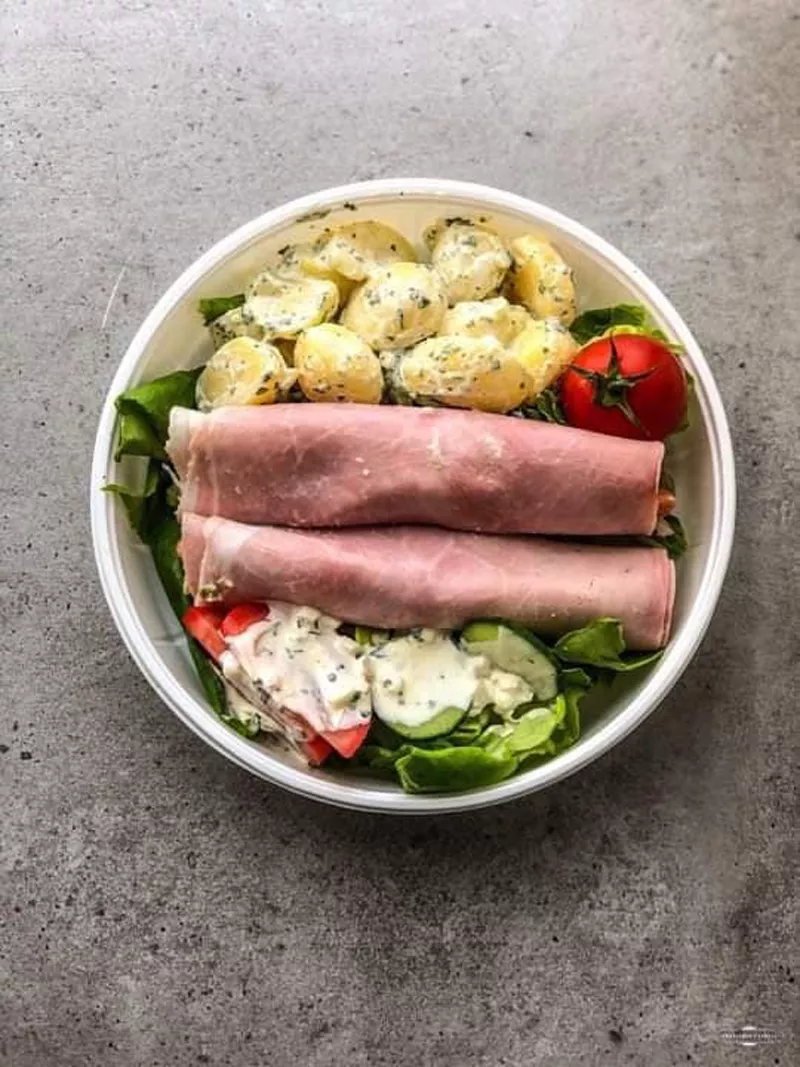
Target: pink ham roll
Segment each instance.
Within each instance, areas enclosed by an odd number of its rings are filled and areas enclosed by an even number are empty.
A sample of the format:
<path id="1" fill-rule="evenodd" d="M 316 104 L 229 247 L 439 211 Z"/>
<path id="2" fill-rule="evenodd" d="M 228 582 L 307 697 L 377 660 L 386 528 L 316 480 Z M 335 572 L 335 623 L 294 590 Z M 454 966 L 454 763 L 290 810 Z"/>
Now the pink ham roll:
<path id="1" fill-rule="evenodd" d="M 176 407 L 172 412 L 168 450 L 182 483 L 181 510 L 251 523 L 307 528 L 411 523 L 490 533 L 529 533 L 589 536 L 652 533 L 657 520 L 658 488 L 664 449 L 661 443 L 635 441 L 506 416 L 456 410 L 343 404 L 283 404 L 274 406 L 222 408 L 207 415 Z"/>
<path id="2" fill-rule="evenodd" d="M 474 618 L 489 616 L 518 621 L 541 633 L 562 633 L 604 615 L 621 619 L 628 647 L 645 650 L 663 647 L 669 635 L 674 595 L 674 566 L 661 548 L 586 545 L 526 537 L 500 537 L 413 526 L 315 531 L 251 526 L 224 519 L 183 513 L 181 547 L 188 587 L 197 603 L 275 600 L 311 606 L 343 620 L 381 628 L 457 627 Z"/>

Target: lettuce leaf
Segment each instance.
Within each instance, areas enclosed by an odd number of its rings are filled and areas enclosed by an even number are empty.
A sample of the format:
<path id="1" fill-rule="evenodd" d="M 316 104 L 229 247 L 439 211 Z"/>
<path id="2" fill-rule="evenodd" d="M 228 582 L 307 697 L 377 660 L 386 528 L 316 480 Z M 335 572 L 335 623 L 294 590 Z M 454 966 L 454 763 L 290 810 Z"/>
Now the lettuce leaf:
<path id="1" fill-rule="evenodd" d="M 660 518 L 658 529 L 655 534 L 649 537 L 638 537 L 637 542 L 644 544 L 664 548 L 671 559 L 678 559 L 687 551 L 688 541 L 685 529 L 679 517 L 673 513 Z"/>
<path id="2" fill-rule="evenodd" d="M 165 451 L 149 422 L 136 412 L 119 413 L 118 422 L 118 443 L 113 457 L 117 462 L 124 455 L 131 455 L 144 457 L 165 458 Z"/>
<path id="3" fill-rule="evenodd" d="M 613 306 L 588 310 L 579 315 L 571 324 L 570 331 L 575 340 L 582 346 L 593 339 L 602 336 L 609 328 L 622 325 L 643 328 L 648 324 L 649 318 L 647 310 L 640 305 L 622 303 Z"/>
<path id="4" fill-rule="evenodd" d="M 654 662 L 661 657 L 663 651 L 629 655 L 622 659 L 622 654 L 626 649 L 622 625 L 619 620 L 611 618 L 598 618 L 582 628 L 563 635 L 554 645 L 554 652 L 562 661 L 599 667 L 617 672 L 625 672 L 635 670 Z"/>
<path id="5" fill-rule="evenodd" d="M 200 299 L 198 307 L 204 320 L 204 324 L 208 326 L 223 314 L 244 304 L 245 294 L 236 294 L 231 296 L 212 297 Z"/>
<path id="6" fill-rule="evenodd" d="M 141 537 L 148 524 L 152 507 L 152 499 L 159 489 L 160 483 L 160 471 L 157 463 L 151 462 L 148 466 L 144 483 L 141 489 L 135 490 L 116 483 L 108 483 L 103 487 L 103 491 L 117 496 L 124 506 L 132 529 Z"/>
<path id="7" fill-rule="evenodd" d="M 572 689 L 589 689 L 594 683 L 595 679 L 585 670 L 582 667 L 576 666 L 565 667 L 562 665 L 559 671 L 559 686 L 560 690 L 565 691 Z"/>
<path id="8" fill-rule="evenodd" d="M 477 746 L 467 746 L 430 750 L 414 748 L 396 761 L 395 769 L 403 789 L 410 793 L 462 792 L 494 784 L 512 775 L 518 766 L 518 759 L 512 755 L 495 754 Z"/>
<path id="9" fill-rule="evenodd" d="M 519 710 L 511 721 L 490 723 L 491 715 L 489 709 L 466 719 L 449 735 L 424 742 L 409 742 L 395 734 L 384 723 L 373 726 L 368 743 L 359 751 L 355 763 L 373 773 L 396 777 L 407 792 L 418 793 L 458 792 L 492 784 L 503 780 L 536 760 L 552 757 L 576 742 L 580 733 L 579 703 L 585 690 L 573 687 L 561 693 L 546 706 L 529 705 Z M 352 766 L 354 761 L 345 761 L 342 766 Z"/>
<path id="10" fill-rule="evenodd" d="M 119 435 L 115 459 L 128 454 L 164 459 L 166 455 L 164 448 L 168 435 L 169 417 L 171 409 L 176 406 L 195 408 L 195 385 L 202 368 L 189 371 L 177 371 L 148 383 L 126 390 L 115 401 L 119 417 Z"/>

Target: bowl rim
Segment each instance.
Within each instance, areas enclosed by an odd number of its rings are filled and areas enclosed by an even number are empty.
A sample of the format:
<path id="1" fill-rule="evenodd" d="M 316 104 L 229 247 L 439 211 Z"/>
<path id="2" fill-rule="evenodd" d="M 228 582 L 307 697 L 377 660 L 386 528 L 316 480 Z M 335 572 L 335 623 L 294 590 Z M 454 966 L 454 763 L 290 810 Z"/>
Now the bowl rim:
<path id="1" fill-rule="evenodd" d="M 712 619 L 730 559 L 735 525 L 736 487 L 734 454 L 723 404 L 711 371 L 695 338 L 667 297 L 636 265 L 603 238 L 561 213 L 520 195 L 478 184 L 435 178 L 392 178 L 367 181 L 329 188 L 289 201 L 242 225 L 198 257 L 163 294 L 135 333 L 112 380 L 101 411 L 91 467 L 90 502 L 93 549 L 103 591 L 116 627 L 137 665 L 160 698 L 191 730 L 222 754 L 250 772 L 300 795 L 349 809 L 400 814 L 450 813 L 491 806 L 543 789 L 574 774 L 617 745 L 655 710 L 677 681 L 693 657 Z M 113 400 L 129 383 L 154 333 L 204 275 L 268 232 L 314 211 L 334 209 L 346 203 L 413 197 L 472 200 L 482 206 L 527 215 L 574 238 L 592 251 L 620 281 L 635 285 L 683 345 L 702 388 L 701 405 L 709 437 L 713 476 L 712 534 L 708 557 L 686 622 L 643 687 L 630 703 L 584 743 L 535 769 L 484 789 L 467 793 L 419 796 L 325 779 L 293 767 L 238 736 L 213 715 L 206 706 L 188 693 L 160 660 L 155 647 L 133 605 L 121 564 L 112 497 L 100 490 L 107 479 L 112 456 L 116 414 Z"/>

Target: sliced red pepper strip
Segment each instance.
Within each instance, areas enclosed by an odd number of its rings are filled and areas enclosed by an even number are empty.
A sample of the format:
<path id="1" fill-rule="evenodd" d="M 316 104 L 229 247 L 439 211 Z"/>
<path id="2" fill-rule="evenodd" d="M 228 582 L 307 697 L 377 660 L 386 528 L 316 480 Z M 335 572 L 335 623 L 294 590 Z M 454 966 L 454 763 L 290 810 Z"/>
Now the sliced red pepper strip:
<path id="1" fill-rule="evenodd" d="M 220 629 L 225 610 L 217 606 L 192 606 L 187 608 L 182 617 L 182 622 L 185 629 L 205 650 L 213 659 L 218 661 L 227 648 L 226 643 Z"/>
<path id="2" fill-rule="evenodd" d="M 227 637 L 239 635 L 255 623 L 268 618 L 270 613 L 268 605 L 263 603 L 241 603 L 226 613 L 221 626 L 222 634 Z"/>
<path id="3" fill-rule="evenodd" d="M 366 739 L 370 726 L 369 720 L 356 726 L 341 730 L 331 731 L 323 731 L 320 736 L 328 742 L 338 754 L 345 758 L 352 758 Z"/>

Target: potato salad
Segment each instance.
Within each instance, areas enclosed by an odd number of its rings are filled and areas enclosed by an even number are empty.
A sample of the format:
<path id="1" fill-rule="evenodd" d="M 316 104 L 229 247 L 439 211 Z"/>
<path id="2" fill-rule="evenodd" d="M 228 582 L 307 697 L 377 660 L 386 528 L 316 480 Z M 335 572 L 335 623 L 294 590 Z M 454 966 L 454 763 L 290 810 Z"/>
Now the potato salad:
<path id="1" fill-rule="evenodd" d="M 418 248 L 405 236 L 381 221 L 361 220 L 326 228 L 315 241 L 283 248 L 247 285 L 243 294 L 218 300 L 208 323 L 216 351 L 197 381 L 197 405 L 204 412 L 221 406 L 281 403 L 286 401 L 419 404 L 508 413 L 536 403 L 576 356 L 579 348 L 568 329 L 577 312 L 573 273 L 556 248 L 542 237 L 528 233 L 506 242 L 484 219 L 444 219 L 427 230 Z"/>

